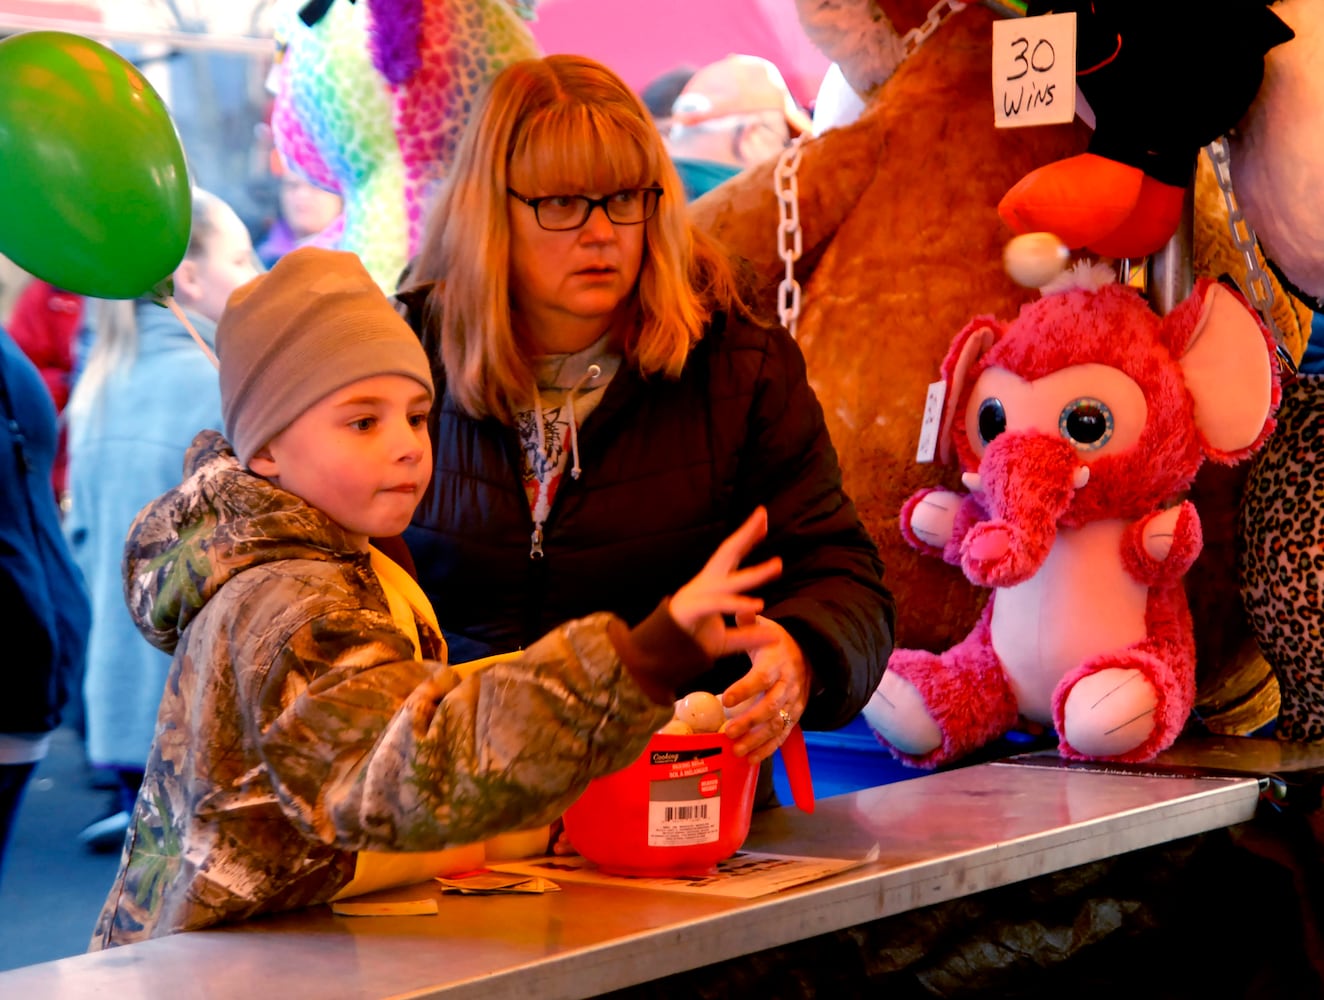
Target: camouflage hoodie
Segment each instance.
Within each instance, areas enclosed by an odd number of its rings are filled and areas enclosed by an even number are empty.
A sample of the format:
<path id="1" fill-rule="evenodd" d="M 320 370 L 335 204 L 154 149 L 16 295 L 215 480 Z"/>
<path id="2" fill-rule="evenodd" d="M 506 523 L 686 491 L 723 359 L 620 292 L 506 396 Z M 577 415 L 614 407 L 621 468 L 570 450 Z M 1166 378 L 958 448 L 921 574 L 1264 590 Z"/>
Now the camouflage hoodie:
<path id="1" fill-rule="evenodd" d="M 553 821 L 592 778 L 630 764 L 672 710 L 646 694 L 620 657 L 636 666 L 688 658 L 695 673 L 704 668 L 699 648 L 661 611 L 632 631 L 606 613 L 565 624 L 531 646 L 516 660 L 491 666 L 462 679 L 443 662 L 415 660 L 409 639 L 393 624 L 385 596 L 365 554 L 352 549 L 338 526 L 296 497 L 241 468 L 222 436 L 207 430 L 196 438 L 186 458 L 184 483 L 144 508 L 129 531 L 124 564 L 126 597 L 141 632 L 173 657 L 145 776 L 117 876 L 94 932 L 92 950 L 329 900 L 353 875 L 357 850 L 435 850 Z M 421 620 L 418 625 L 425 656 L 445 657 L 440 638 Z"/>

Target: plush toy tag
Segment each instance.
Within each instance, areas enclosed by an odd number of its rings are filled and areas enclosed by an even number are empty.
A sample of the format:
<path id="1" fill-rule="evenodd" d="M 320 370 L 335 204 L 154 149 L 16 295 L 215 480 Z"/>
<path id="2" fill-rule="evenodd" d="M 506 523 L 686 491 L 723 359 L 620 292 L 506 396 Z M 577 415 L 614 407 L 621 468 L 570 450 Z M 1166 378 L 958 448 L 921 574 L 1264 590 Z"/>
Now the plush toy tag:
<path id="1" fill-rule="evenodd" d="M 934 461 L 943 416 L 946 391 L 946 382 L 942 380 L 929 384 L 925 405 L 916 456 L 917 463 L 928 463 Z"/>
<path id="2" fill-rule="evenodd" d="M 996 128 L 1007 128 L 1071 122 L 1076 114 L 1075 52 L 1076 13 L 1069 12 L 1031 17 L 1000 19 L 993 22 L 993 48 L 992 71 Z"/>

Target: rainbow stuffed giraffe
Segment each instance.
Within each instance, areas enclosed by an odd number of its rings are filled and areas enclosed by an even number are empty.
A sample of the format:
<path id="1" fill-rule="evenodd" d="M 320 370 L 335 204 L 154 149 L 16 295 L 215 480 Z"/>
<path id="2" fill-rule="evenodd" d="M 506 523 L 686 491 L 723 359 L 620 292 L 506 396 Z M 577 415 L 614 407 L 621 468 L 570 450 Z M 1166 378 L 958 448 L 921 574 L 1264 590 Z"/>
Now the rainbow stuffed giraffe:
<path id="1" fill-rule="evenodd" d="M 477 92 L 505 65 L 540 53 L 524 22 L 533 16 L 534 0 L 281 0 L 276 31 L 278 54 L 271 81 L 274 97 L 272 124 L 276 146 L 290 167 L 318 185 L 341 194 L 345 204 L 342 219 L 316 241 L 357 253 L 376 281 L 390 292 L 417 245 L 430 193 L 447 168 Z"/>

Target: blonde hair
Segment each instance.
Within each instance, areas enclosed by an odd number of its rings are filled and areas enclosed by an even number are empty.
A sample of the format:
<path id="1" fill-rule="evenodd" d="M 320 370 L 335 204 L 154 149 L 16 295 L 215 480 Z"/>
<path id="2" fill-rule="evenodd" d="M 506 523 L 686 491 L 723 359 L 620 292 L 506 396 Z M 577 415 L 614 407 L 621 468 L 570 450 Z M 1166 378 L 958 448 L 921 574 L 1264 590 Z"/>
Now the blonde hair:
<path id="1" fill-rule="evenodd" d="M 404 283 L 408 288 L 432 284 L 424 309 L 424 342 L 433 357 L 440 356 L 451 393 L 462 410 L 477 417 L 494 416 L 509 424 L 518 403 L 526 400 L 535 379 L 511 323 L 509 279 L 510 237 L 507 188 L 513 163 L 540 191 L 604 193 L 655 184 L 663 189 L 655 215 L 645 223 L 644 255 L 634 302 L 634 315 L 621 347 L 628 364 L 645 376 L 677 377 L 715 308 L 744 308 L 730 260 L 718 243 L 690 223 L 682 186 L 654 122 L 635 93 L 608 68 L 584 56 L 554 55 L 511 64 L 495 77 L 461 139 L 453 163 L 430 214 L 418 254 Z"/>
<path id="2" fill-rule="evenodd" d="M 93 316 L 93 337 L 86 361 L 71 393 L 67 407 L 68 419 L 72 421 L 89 417 L 97 405 L 102 393 L 116 374 L 129 368 L 138 355 L 138 330 L 135 314 L 136 300 L 89 300 Z M 191 198 L 191 225 L 189 242 L 183 259 L 194 259 L 204 256 L 218 228 L 218 215 L 229 206 L 217 196 L 194 186 Z"/>

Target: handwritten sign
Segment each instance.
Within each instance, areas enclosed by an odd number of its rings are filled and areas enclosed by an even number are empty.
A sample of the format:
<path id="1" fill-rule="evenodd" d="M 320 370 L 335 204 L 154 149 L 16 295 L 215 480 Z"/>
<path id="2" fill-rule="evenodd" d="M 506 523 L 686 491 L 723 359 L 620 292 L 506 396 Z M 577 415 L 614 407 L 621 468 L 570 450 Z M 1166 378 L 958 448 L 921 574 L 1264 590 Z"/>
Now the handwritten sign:
<path id="1" fill-rule="evenodd" d="M 1075 115 L 1075 56 L 1076 14 L 1069 13 L 996 20 L 993 25 L 993 61 L 992 70 L 996 128 L 1007 128 L 1071 122 Z"/>

